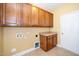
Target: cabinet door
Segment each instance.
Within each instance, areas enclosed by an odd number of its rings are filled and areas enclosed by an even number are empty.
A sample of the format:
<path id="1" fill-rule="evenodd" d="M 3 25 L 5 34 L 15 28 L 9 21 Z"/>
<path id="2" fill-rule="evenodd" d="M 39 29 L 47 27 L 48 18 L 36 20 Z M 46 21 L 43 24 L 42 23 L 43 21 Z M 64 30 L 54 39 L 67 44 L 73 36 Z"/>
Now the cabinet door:
<path id="1" fill-rule="evenodd" d="M 45 25 L 49 27 L 52 26 L 53 26 L 53 15 L 51 13 L 45 12 Z"/>
<path id="2" fill-rule="evenodd" d="M 22 12 L 23 12 L 22 18 L 23 20 L 22 23 L 23 21 L 22 25 L 23 26 L 31 26 L 32 24 L 32 5 L 28 4 L 24 4 L 21 6 L 23 6 L 22 10 L 23 8 Z"/>
<path id="3" fill-rule="evenodd" d="M 52 36 L 48 36 L 50 37 L 47 37 L 47 44 L 48 50 L 52 48 L 53 46 L 53 40 Z"/>
<path id="4" fill-rule="evenodd" d="M 20 14 L 20 4 L 11 3 L 7 3 L 6 5 L 5 3 L 5 25 L 8 26 L 19 26 Z"/>
<path id="5" fill-rule="evenodd" d="M 49 13 L 47 12 L 45 12 L 45 25 L 48 26 L 49 26 L 49 19 L 50 21 L 49 17 Z"/>
<path id="6" fill-rule="evenodd" d="M 22 24 L 22 3 L 17 3 L 16 6 L 16 24 L 17 26 L 21 26 Z"/>
<path id="7" fill-rule="evenodd" d="M 32 26 L 38 26 L 39 25 L 38 22 L 38 8 L 34 6 L 32 6 Z"/>
<path id="8" fill-rule="evenodd" d="M 3 10 L 2 12 L 3 8 L 2 10 L 3 6 L 0 2 L 0 26 L 2 26 L 2 21 L 3 17 L 2 19 L 3 15 Z"/>
<path id="9" fill-rule="evenodd" d="M 49 13 L 49 26 L 52 27 L 53 27 L 53 14 L 51 13 Z"/>
<path id="10" fill-rule="evenodd" d="M 39 9 L 39 26 L 45 26 L 45 11 L 41 9 Z"/>
<path id="11" fill-rule="evenodd" d="M 5 9 L 6 11 L 5 6 L 7 4 L 3 3 L 2 6 L 2 11 L 3 9 L 2 14 L 2 26 L 5 26 L 5 15 L 6 17 L 5 13 Z"/>
<path id="12" fill-rule="evenodd" d="M 56 46 L 57 42 L 57 35 L 56 33 L 53 37 L 53 45 Z"/>
<path id="13" fill-rule="evenodd" d="M 47 51 L 47 40 L 45 36 L 40 35 L 40 48 L 41 48 L 45 51 Z"/>
<path id="14" fill-rule="evenodd" d="M 5 24 L 8 26 L 16 26 L 17 25 L 16 14 L 16 4 L 11 4 L 7 3 L 6 5 L 5 3 L 5 16 L 6 14 L 5 19 Z"/>

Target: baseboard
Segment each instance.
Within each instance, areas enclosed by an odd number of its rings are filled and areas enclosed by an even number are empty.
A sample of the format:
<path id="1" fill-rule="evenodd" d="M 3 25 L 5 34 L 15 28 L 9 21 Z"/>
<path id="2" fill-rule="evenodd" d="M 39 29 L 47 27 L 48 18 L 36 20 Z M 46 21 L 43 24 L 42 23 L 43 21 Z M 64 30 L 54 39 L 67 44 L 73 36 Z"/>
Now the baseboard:
<path id="1" fill-rule="evenodd" d="M 62 47 L 62 46 L 58 44 L 59 45 L 55 45 L 58 47 Z"/>
<path id="2" fill-rule="evenodd" d="M 33 48 L 27 49 L 18 53 L 11 55 L 14 56 L 21 56 L 28 53 L 33 51 L 39 48 L 40 47 L 36 48 Z M 62 45 L 58 45 L 56 46 L 61 47 L 74 53 L 79 55 L 79 52 L 75 52 L 70 50 L 66 48 L 61 46 Z"/>
<path id="3" fill-rule="evenodd" d="M 79 52 L 72 51 L 66 48 L 61 46 L 62 45 L 56 45 L 59 47 L 63 48 L 72 52 L 78 55 L 79 55 Z"/>
<path id="4" fill-rule="evenodd" d="M 33 51 L 39 48 L 40 47 L 36 48 L 33 48 L 27 49 L 18 53 L 11 55 L 14 56 L 21 56 L 28 53 Z"/>

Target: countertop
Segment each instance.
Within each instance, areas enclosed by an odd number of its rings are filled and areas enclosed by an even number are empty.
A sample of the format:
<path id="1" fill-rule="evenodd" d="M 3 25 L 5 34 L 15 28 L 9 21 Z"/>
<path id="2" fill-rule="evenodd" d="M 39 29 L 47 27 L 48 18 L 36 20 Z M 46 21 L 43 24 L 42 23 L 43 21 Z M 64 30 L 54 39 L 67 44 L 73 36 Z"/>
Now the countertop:
<path id="1" fill-rule="evenodd" d="M 39 34 L 41 35 L 48 36 L 53 35 L 58 33 L 54 32 L 43 32 Z"/>

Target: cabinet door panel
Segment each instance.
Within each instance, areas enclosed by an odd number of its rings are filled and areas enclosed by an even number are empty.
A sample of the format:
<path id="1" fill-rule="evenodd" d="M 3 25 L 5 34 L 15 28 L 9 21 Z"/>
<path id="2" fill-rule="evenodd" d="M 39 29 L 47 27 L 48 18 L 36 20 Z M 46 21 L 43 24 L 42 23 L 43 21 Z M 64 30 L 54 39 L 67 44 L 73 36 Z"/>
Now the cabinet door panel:
<path id="1" fill-rule="evenodd" d="M 5 16 L 6 14 L 5 18 L 5 22 L 7 26 L 12 26 L 13 24 L 13 26 L 17 25 L 16 14 L 16 4 L 11 4 L 13 3 L 9 4 L 9 3 L 5 5 Z"/>
<path id="2" fill-rule="evenodd" d="M 5 7 L 4 11 L 5 9 L 4 13 L 5 11 L 5 19 L 4 20 L 6 21 L 2 21 L 6 23 L 4 24 L 7 26 L 19 26 L 20 24 L 20 19 L 21 21 L 20 16 L 21 18 L 20 11 L 20 4 L 12 3 L 6 3 L 4 9 Z"/>
<path id="3" fill-rule="evenodd" d="M 53 14 L 46 12 L 45 15 L 45 22 L 46 26 L 50 26 L 49 27 L 53 26 Z"/>
<path id="4" fill-rule="evenodd" d="M 57 43 L 57 35 L 54 35 L 53 40 L 54 38 L 53 43 L 54 47 Z"/>
<path id="5" fill-rule="evenodd" d="M 49 13 L 49 26 L 52 27 L 53 27 L 53 14 Z"/>
<path id="6" fill-rule="evenodd" d="M 2 19 L 3 15 L 3 8 L 2 10 L 3 6 L 0 2 L 0 26 L 2 26 L 2 20 L 3 18 Z"/>
<path id="7" fill-rule="evenodd" d="M 16 21 L 17 25 L 17 26 L 21 26 L 22 24 L 21 25 L 22 19 L 22 3 L 17 3 L 16 6 L 16 19 L 17 23 Z"/>
<path id="8" fill-rule="evenodd" d="M 23 21 L 23 26 L 31 26 L 32 24 L 30 23 L 32 23 L 31 19 L 32 21 L 32 16 L 31 18 L 32 12 L 32 6 L 29 4 L 23 4 L 23 11 L 22 9 L 23 13 L 22 17 Z"/>
<path id="9" fill-rule="evenodd" d="M 45 49 L 43 50 L 47 51 L 47 40 L 45 36 L 40 35 L 40 48 Z"/>
<path id="10" fill-rule="evenodd" d="M 45 26 L 45 11 L 44 11 L 40 9 L 39 10 L 39 26 Z"/>
<path id="11" fill-rule="evenodd" d="M 47 12 L 45 12 L 45 25 L 48 26 L 49 26 L 49 19 L 50 21 L 49 17 L 49 13 Z"/>
<path id="12" fill-rule="evenodd" d="M 52 48 L 53 46 L 53 39 L 51 38 L 47 38 L 47 42 L 48 50 Z"/>
<path id="13" fill-rule="evenodd" d="M 34 26 L 38 26 L 39 25 L 38 22 L 38 8 L 34 6 L 32 6 L 32 25 Z"/>

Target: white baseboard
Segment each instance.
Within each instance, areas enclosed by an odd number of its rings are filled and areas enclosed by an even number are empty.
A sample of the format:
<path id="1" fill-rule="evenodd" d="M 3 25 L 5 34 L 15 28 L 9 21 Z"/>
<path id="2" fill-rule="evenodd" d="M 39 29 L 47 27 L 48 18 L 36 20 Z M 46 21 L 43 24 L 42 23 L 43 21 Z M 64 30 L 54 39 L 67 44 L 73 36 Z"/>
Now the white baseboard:
<path id="1" fill-rule="evenodd" d="M 36 48 L 33 48 L 27 49 L 18 53 L 11 55 L 14 56 L 21 56 L 28 53 L 33 51 L 39 48 L 40 47 Z M 74 53 L 79 55 L 79 52 L 75 52 L 70 50 L 66 48 L 61 46 L 62 45 L 58 45 L 56 46 L 61 47 Z"/>
<path id="2" fill-rule="evenodd" d="M 62 46 L 58 44 L 57 46 L 59 47 L 63 47 Z"/>
<path id="3" fill-rule="evenodd" d="M 18 53 L 11 55 L 14 56 L 21 56 L 28 53 L 33 51 L 39 48 L 40 47 L 36 48 L 33 48 L 27 49 Z"/>
<path id="4" fill-rule="evenodd" d="M 63 48 L 72 52 L 79 55 L 79 52 L 73 51 L 70 50 L 66 48 L 61 46 L 62 45 L 56 45 L 59 47 Z"/>

